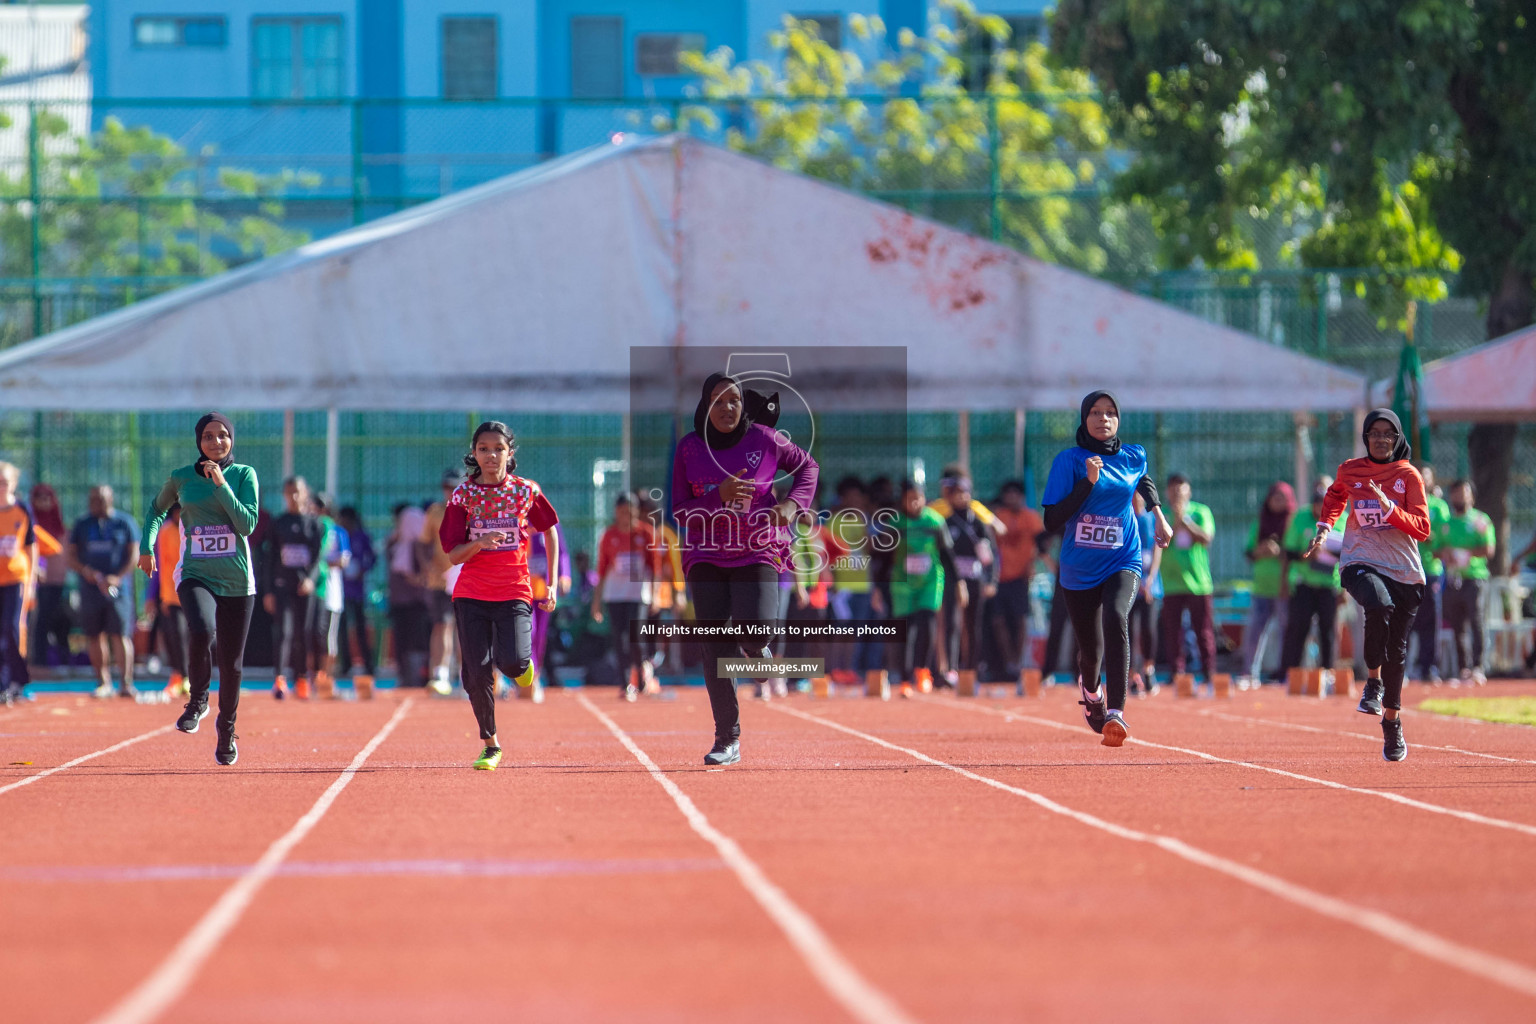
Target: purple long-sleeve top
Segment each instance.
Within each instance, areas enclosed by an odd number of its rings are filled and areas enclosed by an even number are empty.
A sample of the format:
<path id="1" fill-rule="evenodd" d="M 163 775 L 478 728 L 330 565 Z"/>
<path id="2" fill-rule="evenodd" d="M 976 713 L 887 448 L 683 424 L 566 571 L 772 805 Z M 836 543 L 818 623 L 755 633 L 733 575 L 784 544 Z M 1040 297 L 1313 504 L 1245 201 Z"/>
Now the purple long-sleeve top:
<path id="1" fill-rule="evenodd" d="M 547 556 L 546 543 L 542 532 L 534 532 L 530 540 L 529 564 L 530 576 L 537 578 L 547 578 Z M 557 524 L 555 528 L 559 542 L 559 556 L 556 579 L 571 578 L 570 551 L 561 526 Z"/>
<path id="2" fill-rule="evenodd" d="M 672 497 L 678 523 L 684 572 L 697 562 L 727 567 L 767 563 L 782 571 L 789 565 L 790 529 L 773 523 L 773 482 L 780 473 L 791 474 L 793 483 L 785 498 L 803 510 L 812 507 L 820 468 L 811 456 L 772 428 L 751 423 L 740 441 L 727 449 L 711 449 L 695 431 L 681 439 L 674 454 Z M 738 473 L 755 486 L 751 500 L 733 508 L 723 504 L 719 482 Z"/>

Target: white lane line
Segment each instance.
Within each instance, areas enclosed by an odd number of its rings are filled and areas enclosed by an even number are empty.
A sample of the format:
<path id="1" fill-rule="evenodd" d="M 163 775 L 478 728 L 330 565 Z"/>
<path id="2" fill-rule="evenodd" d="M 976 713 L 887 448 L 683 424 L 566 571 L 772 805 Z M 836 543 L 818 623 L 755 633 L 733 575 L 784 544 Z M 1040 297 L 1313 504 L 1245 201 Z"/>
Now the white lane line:
<path id="1" fill-rule="evenodd" d="M 1436 935 L 1391 915 L 1329 896 L 1191 845 L 1175 837 L 1142 832 L 1066 806 L 1040 794 L 990 778 L 830 720 L 775 703 L 768 708 L 833 729 L 1025 799 L 1046 810 L 1123 839 L 1149 844 L 1180 858 L 1237 879 L 1288 902 L 1371 933 L 1401 947 L 1536 999 L 1536 969 Z"/>
<path id="2" fill-rule="evenodd" d="M 45 770 L 0 787 L 0 794 L 4 794 L 99 757 L 113 753 L 152 737 L 171 731 L 174 725 L 165 725 L 91 753 L 86 754 L 54 767 Z"/>
<path id="3" fill-rule="evenodd" d="M 1379 744 L 1380 740 L 1376 735 L 1358 733 L 1346 730 L 1328 729 L 1256 716 L 1235 715 L 1210 709 L 1200 709 L 1193 712 L 1203 717 L 1212 717 L 1234 722 L 1265 725 L 1301 731 L 1350 737 Z M 1428 744 L 1416 740 L 1412 745 L 1417 748 L 1429 749 L 1460 754 L 1504 762 L 1536 765 L 1536 760 L 1511 757 L 1443 745 Z"/>
<path id="4" fill-rule="evenodd" d="M 96 1019 L 95 1024 L 149 1024 L 173 1005 L 182 996 L 221 941 L 232 930 L 264 884 L 275 874 L 285 859 L 319 822 L 362 766 L 392 732 L 414 702 L 414 697 L 407 699 L 297 822 L 282 836 L 272 843 L 261 857 L 211 907 L 150 976 L 109 1011 Z"/>
<path id="5" fill-rule="evenodd" d="M 909 1024 L 912 1019 L 895 1002 L 864 978 L 805 911 L 796 905 L 731 838 L 718 830 L 689 798 L 621 728 L 582 693 L 577 698 L 637 760 L 672 799 L 693 830 L 716 850 L 744 887 L 781 930 L 823 988 L 857 1020 L 869 1024 Z"/>
<path id="6" fill-rule="evenodd" d="M 1248 761 L 1226 758 L 1195 749 L 1159 743 L 1130 736 L 1128 743 L 1171 752 L 1175 752 L 1213 762 L 1252 769 L 1336 790 L 1374 797 L 1416 809 L 1456 818 L 1473 823 L 1504 829 L 1536 837 L 1536 826 L 1418 800 L 1388 791 L 1359 787 L 1288 771 Z M 1008 712 L 985 707 L 937 701 L 926 697 L 929 702 L 977 713 L 990 714 L 1070 732 L 1085 732 L 1086 726 L 1074 726 L 1017 712 Z"/>

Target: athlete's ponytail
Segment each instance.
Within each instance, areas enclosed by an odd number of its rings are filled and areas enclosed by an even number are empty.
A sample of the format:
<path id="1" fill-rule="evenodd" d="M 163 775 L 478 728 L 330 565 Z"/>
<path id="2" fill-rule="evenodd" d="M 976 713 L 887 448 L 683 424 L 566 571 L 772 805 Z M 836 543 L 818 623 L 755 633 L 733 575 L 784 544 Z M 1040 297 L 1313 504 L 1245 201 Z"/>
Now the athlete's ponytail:
<path id="1" fill-rule="evenodd" d="M 517 466 L 515 437 L 510 427 L 501 421 L 485 421 L 480 424 L 473 433 L 469 452 L 464 456 L 463 461 L 468 470 L 469 479 L 478 480 L 481 472 L 474 453 L 475 446 L 482 435 L 489 433 L 500 435 L 506 442 L 511 452 L 507 468 L 508 473 L 514 472 Z"/>

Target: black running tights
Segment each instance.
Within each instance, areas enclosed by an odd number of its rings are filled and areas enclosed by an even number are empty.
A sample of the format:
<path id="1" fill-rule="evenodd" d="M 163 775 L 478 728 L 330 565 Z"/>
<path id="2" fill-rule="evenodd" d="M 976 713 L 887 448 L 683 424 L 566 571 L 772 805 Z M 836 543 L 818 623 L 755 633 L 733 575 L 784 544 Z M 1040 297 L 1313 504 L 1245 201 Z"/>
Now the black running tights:
<path id="1" fill-rule="evenodd" d="M 235 724 L 243 675 L 243 660 L 255 599 L 253 595 L 228 596 L 216 594 L 201 580 L 184 580 L 176 590 L 186 616 L 188 632 L 188 679 L 191 701 L 206 702 L 210 691 L 213 665 L 217 662 L 219 677 L 218 727 L 231 730 Z"/>
<path id="2" fill-rule="evenodd" d="M 1130 606 L 1137 596 L 1140 580 L 1139 574 L 1129 569 L 1114 573 L 1094 588 L 1086 590 L 1061 589 L 1077 640 L 1079 672 L 1084 685 L 1090 689 L 1097 689 L 1102 667 L 1107 685 L 1108 709 L 1124 710 L 1131 657 L 1129 627 Z"/>
<path id="3" fill-rule="evenodd" d="M 1343 586 L 1360 606 L 1364 615 L 1364 659 L 1368 669 L 1379 669 L 1384 689 L 1383 707 L 1399 711 L 1410 634 L 1424 590 L 1424 583 L 1404 583 L 1385 575 L 1373 567 L 1355 563 L 1344 567 L 1341 574 Z"/>

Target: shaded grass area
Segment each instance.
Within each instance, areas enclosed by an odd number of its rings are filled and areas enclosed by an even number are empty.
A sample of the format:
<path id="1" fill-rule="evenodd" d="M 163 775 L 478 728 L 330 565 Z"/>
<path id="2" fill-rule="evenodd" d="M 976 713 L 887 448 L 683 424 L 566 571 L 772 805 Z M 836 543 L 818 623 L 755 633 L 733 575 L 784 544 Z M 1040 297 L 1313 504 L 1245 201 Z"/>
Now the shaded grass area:
<path id="1" fill-rule="evenodd" d="M 1421 711 L 1483 720 L 1492 722 L 1536 726 L 1536 696 L 1519 696 L 1515 697 L 1496 697 L 1423 700 L 1417 707 Z"/>

